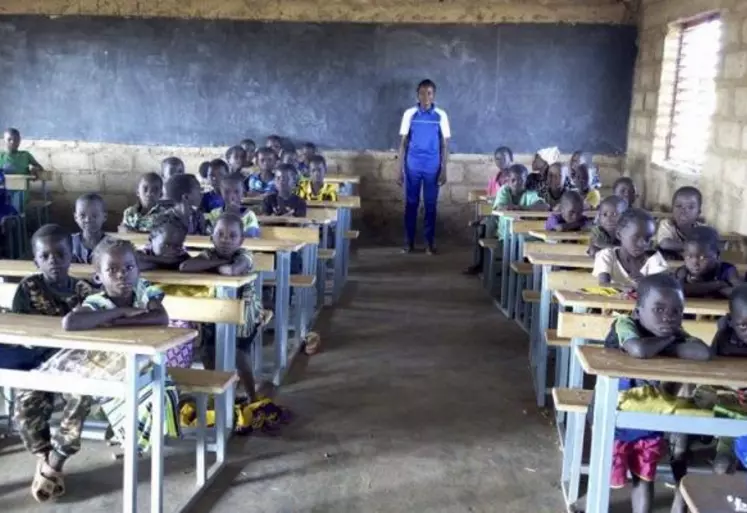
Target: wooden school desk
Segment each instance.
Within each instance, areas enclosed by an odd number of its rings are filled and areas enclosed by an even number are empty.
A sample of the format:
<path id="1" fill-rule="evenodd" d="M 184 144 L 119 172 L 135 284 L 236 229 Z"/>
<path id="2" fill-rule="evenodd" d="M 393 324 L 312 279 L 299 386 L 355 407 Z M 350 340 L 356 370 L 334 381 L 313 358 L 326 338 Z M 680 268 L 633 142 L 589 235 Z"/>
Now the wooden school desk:
<path id="1" fill-rule="evenodd" d="M 150 282 L 174 285 L 216 287 L 216 297 L 222 298 L 237 299 L 238 289 L 244 285 L 257 280 L 258 275 L 254 273 L 242 276 L 225 276 L 208 273 L 184 273 L 173 271 L 158 270 L 141 272 L 141 276 Z M 216 323 L 216 370 L 223 371 L 234 371 L 236 350 L 235 344 L 237 327 L 233 324 Z M 0 277 L 23 278 L 38 271 L 34 263 L 30 261 L 16 260 L 0 260 Z M 91 280 L 93 275 L 93 266 L 86 264 L 72 264 L 69 271 L 71 276 L 82 279 Z M 226 392 L 227 417 L 231 424 L 233 420 L 233 389 Z M 280 348 L 276 346 L 276 367 L 282 362 L 280 358 Z"/>
<path id="2" fill-rule="evenodd" d="M 353 189 L 353 185 L 357 185 L 360 184 L 360 176 L 354 175 L 328 174 L 324 176 L 324 181 L 328 183 L 339 184 L 339 189 L 338 196 L 348 196 L 352 194 Z"/>
<path id="3" fill-rule="evenodd" d="M 691 513 L 735 513 L 734 504 L 728 501 L 727 497 L 740 498 L 747 503 L 747 482 L 742 472 L 731 475 L 688 475 L 683 478 L 680 484 L 680 490 Z"/>
<path id="4" fill-rule="evenodd" d="M 695 362 L 663 357 L 648 359 L 634 359 L 620 351 L 588 346 L 576 347 L 576 354 L 585 373 L 597 376 L 593 406 L 593 422 L 588 491 L 585 512 L 590 513 L 609 513 L 610 482 L 615 428 L 631 428 L 656 431 L 718 436 L 737 437 L 747 434 L 747 424 L 742 420 L 723 418 L 671 415 L 617 411 L 619 379 L 624 377 L 629 378 L 691 384 L 718 385 L 737 388 L 747 387 L 747 359 L 735 358 L 717 358 L 709 362 Z"/>
<path id="5" fill-rule="evenodd" d="M 138 457 L 137 435 L 138 417 L 138 394 L 141 387 L 153 383 L 153 417 L 161 421 L 154 422 L 151 429 L 151 506 L 150 513 L 161 513 L 163 509 L 164 454 L 165 382 L 166 374 L 165 351 L 196 338 L 197 332 L 193 330 L 175 328 L 137 327 L 105 328 L 89 331 L 69 332 L 62 330 L 60 318 L 34 315 L 33 323 L 29 321 L 29 315 L 0 314 L 0 344 L 29 345 L 63 349 L 76 349 L 94 351 L 107 351 L 124 353 L 126 364 L 125 378 L 123 382 L 85 378 L 68 373 L 58 375 L 33 371 L 0 370 L 0 384 L 9 387 L 66 393 L 89 394 L 94 389 L 98 395 L 109 397 L 123 397 L 126 401 L 124 426 L 123 513 L 133 513 L 137 511 Z M 152 364 L 142 380 L 140 371 L 141 363 L 149 360 Z M 218 436 L 225 435 L 225 428 L 217 430 Z M 202 489 L 196 489 L 193 494 L 201 493 Z"/>

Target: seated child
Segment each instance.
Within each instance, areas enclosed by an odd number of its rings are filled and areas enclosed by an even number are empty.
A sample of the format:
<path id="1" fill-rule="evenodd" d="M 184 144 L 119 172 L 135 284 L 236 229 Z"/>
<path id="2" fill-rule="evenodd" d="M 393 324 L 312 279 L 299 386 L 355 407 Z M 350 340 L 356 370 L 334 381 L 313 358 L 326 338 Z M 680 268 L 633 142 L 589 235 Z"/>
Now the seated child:
<path id="1" fill-rule="evenodd" d="M 659 252 L 649 250 L 654 232 L 654 221 L 652 216 L 644 210 L 633 208 L 627 210 L 619 217 L 617 227 L 617 236 L 620 242 L 620 247 L 609 247 L 598 251 L 595 256 L 592 274 L 599 279 L 599 285 L 604 286 L 614 285 L 625 288 L 636 288 L 638 283 L 644 276 L 660 273 L 667 270 L 667 263 Z"/>
<path id="2" fill-rule="evenodd" d="M 275 181 L 276 191 L 266 196 L 263 201 L 263 211 L 265 215 L 287 216 L 298 217 L 305 217 L 306 213 L 306 202 L 293 192 L 295 188 L 294 173 L 294 168 L 288 164 L 281 164 L 275 172 Z"/>
<path id="3" fill-rule="evenodd" d="M 38 458 L 35 474 L 31 488 L 32 495 L 39 503 L 60 497 L 65 493 L 63 466 L 68 458 L 79 451 L 82 426 L 90 410 L 92 399 L 88 396 L 61 394 L 65 404 L 60 426 L 51 437 L 49 422 L 54 409 L 57 394 L 38 390 L 18 390 L 14 405 L 14 419 L 25 448 Z M 31 246 L 34 262 L 40 272 L 26 277 L 19 284 L 12 302 L 12 313 L 55 316 L 63 317 L 95 291 L 88 282 L 70 277 L 68 273 L 72 257 L 70 235 L 58 225 L 48 224 L 43 226 L 31 236 Z M 31 370 L 42 364 L 58 350 L 49 348 L 18 346 L 2 346 L 0 361 L 3 367 L 18 370 Z M 14 357 L 11 365 L 9 355 Z"/>
<path id="4" fill-rule="evenodd" d="M 309 178 L 310 172 L 311 158 L 317 155 L 317 149 L 316 145 L 310 142 L 306 142 L 301 147 L 299 160 L 297 164 L 297 168 L 302 178 Z M 325 168 L 326 170 L 326 163 Z"/>
<path id="5" fill-rule="evenodd" d="M 102 286 L 102 291 L 88 296 L 85 300 L 62 319 L 62 328 L 68 331 L 92 330 L 100 327 L 119 326 L 166 326 L 170 320 L 162 304 L 162 291 L 141 278 L 134 246 L 128 241 L 107 237 L 102 240 L 94 250 L 93 265 L 96 277 Z M 66 349 L 60 351 L 41 366 L 41 370 L 64 372 L 74 372 L 84 377 L 122 381 L 126 371 L 126 360 L 124 354 L 117 352 Z M 138 444 L 141 450 L 148 450 L 150 443 L 150 426 L 154 420 L 152 416 L 152 390 L 149 394 L 146 389 L 141 391 L 138 408 Z M 109 420 L 116 440 L 123 441 L 125 433 L 123 409 L 125 405 L 124 398 L 104 398 L 101 405 L 102 410 Z M 167 383 L 166 400 L 169 426 L 176 426 L 178 400 L 173 387 Z"/>
<path id="6" fill-rule="evenodd" d="M 625 177 L 620 177 L 614 182 L 612 190 L 613 195 L 617 196 L 625 200 L 630 208 L 634 206 L 638 196 L 635 184 L 631 177 Z"/>
<path id="7" fill-rule="evenodd" d="M 229 168 L 225 161 L 218 159 L 211 160 L 206 169 L 206 180 L 208 184 L 208 190 L 203 193 L 200 206 L 201 212 L 208 213 L 215 209 L 223 206 L 223 199 L 220 195 L 220 184 L 223 178 L 229 174 Z"/>
<path id="8" fill-rule="evenodd" d="M 77 225 L 81 231 L 72 235 L 72 255 L 74 263 L 89 264 L 92 262 L 92 257 L 93 251 L 98 244 L 105 236 L 103 226 L 107 218 L 105 206 L 102 197 L 95 193 L 85 193 L 77 198 L 75 205 L 74 218 Z"/>
<path id="9" fill-rule="evenodd" d="M 163 182 L 166 183 L 171 177 L 176 175 L 185 174 L 185 167 L 184 163 L 179 157 L 172 156 L 162 160 L 161 165 L 161 177 Z"/>
<path id="10" fill-rule="evenodd" d="M 688 335 L 682 328 L 684 297 L 679 283 L 668 272 L 646 276 L 639 283 L 636 307 L 632 315 L 618 317 L 613 323 L 604 347 L 621 350 L 634 358 L 646 359 L 662 356 L 701 361 L 709 360 L 711 356 L 710 348 L 702 341 Z M 625 428 L 616 428 L 614 442 L 611 487 L 620 488 L 626 484 L 628 470 L 632 477 L 631 503 L 633 512 L 650 513 L 653 508 L 653 494 L 657 463 L 664 454 L 666 444 L 662 432 Z M 654 391 L 661 390 L 661 382 L 621 378 L 619 384 L 621 399 L 643 387 L 653 387 Z"/>
<path id="11" fill-rule="evenodd" d="M 324 179 L 326 174 L 326 161 L 322 155 L 315 155 L 310 158 L 308 165 L 308 179 L 302 179 L 298 187 L 298 196 L 305 201 L 337 201 L 338 197 L 338 188 L 337 184 L 325 183 Z"/>
<path id="12" fill-rule="evenodd" d="M 234 173 L 224 178 L 220 184 L 220 193 L 225 202 L 223 207 L 216 208 L 209 213 L 205 215 L 206 225 L 206 233 L 211 233 L 219 217 L 225 213 L 232 213 L 240 217 L 243 223 L 243 236 L 253 238 L 259 237 L 260 233 L 259 223 L 256 215 L 252 210 L 242 205 L 242 199 L 244 195 L 244 183 L 243 176 L 239 173 Z"/>
<path id="13" fill-rule="evenodd" d="M 196 177 L 191 174 L 185 174 L 174 177 L 168 181 L 165 187 L 165 199 L 170 207 L 186 226 L 188 235 L 203 235 L 207 233 L 204 214 L 199 209 L 201 201 L 200 184 Z"/>
<path id="14" fill-rule="evenodd" d="M 155 173 L 145 173 L 139 180 L 137 189 L 138 203 L 125 209 L 120 227 L 120 231 L 125 232 L 147 232 L 152 225 L 154 218 L 162 212 L 163 206 L 159 203 L 163 190 L 163 182 L 160 176 Z"/>
<path id="15" fill-rule="evenodd" d="M 675 277 L 681 282 L 686 297 L 723 298 L 729 298 L 734 288 L 742 283 L 734 265 L 720 260 L 719 235 L 716 230 L 708 226 L 695 226 L 688 234 L 683 249 L 684 264 L 675 271 Z"/>
<path id="16" fill-rule="evenodd" d="M 253 161 L 256 150 L 256 145 L 255 141 L 249 138 L 247 138 L 242 140 L 239 144 L 244 150 L 246 153 L 247 159 L 244 167 L 251 167 L 254 163 Z"/>
<path id="17" fill-rule="evenodd" d="M 198 168 L 198 174 L 202 192 L 206 192 L 212 189 L 211 185 L 209 183 L 207 176 L 207 172 L 210 165 L 210 161 L 203 161 Z"/>
<path id="18" fill-rule="evenodd" d="M 508 182 L 508 170 L 513 163 L 513 154 L 511 149 L 505 146 L 501 146 L 496 149 L 494 153 L 494 160 L 497 170 L 496 174 L 490 179 L 486 190 L 487 197 L 493 198 L 497 195 L 499 190 Z"/>
<path id="19" fill-rule="evenodd" d="M 623 198 L 616 196 L 609 196 L 603 200 L 600 204 L 596 225 L 592 228 L 589 248 L 587 252 L 590 256 L 594 257 L 599 250 L 616 247 L 620 245 L 617 233 L 619 217 L 628 209 L 628 204 Z"/>
<path id="20" fill-rule="evenodd" d="M 242 146 L 238 145 L 229 148 L 225 154 L 225 160 L 228 166 L 228 170 L 229 174 L 234 173 L 240 173 L 245 165 L 247 158 L 246 152 Z"/>
<path id="21" fill-rule="evenodd" d="M 676 190 L 672 199 L 672 217 L 668 219 L 662 219 L 659 223 L 656 233 L 655 240 L 658 247 L 667 258 L 677 259 L 681 258 L 685 240 L 692 229 L 701 224 L 697 221 L 701 215 L 702 195 L 696 187 L 686 186 Z"/>
<path id="22" fill-rule="evenodd" d="M 580 164 L 577 168 L 575 173 L 575 177 L 573 180 L 573 187 L 584 197 L 585 208 L 592 209 L 597 209 L 601 201 L 601 196 L 598 190 L 592 187 L 593 178 L 596 174 L 596 168 L 592 166 L 588 166 L 584 164 Z"/>
<path id="23" fill-rule="evenodd" d="M 520 164 L 514 164 L 509 167 L 507 184 L 501 187 L 495 198 L 493 205 L 493 209 L 515 210 L 547 210 L 547 206 L 536 191 L 527 189 L 526 186 L 528 174 L 527 168 Z M 506 227 L 506 220 L 501 217 L 497 237 L 502 240 Z"/>
<path id="24" fill-rule="evenodd" d="M 283 149 L 279 155 L 280 163 L 291 165 L 297 169 L 298 159 L 298 155 L 295 146 L 291 145 L 286 145 Z"/>
<path id="25" fill-rule="evenodd" d="M 578 166 L 581 165 L 593 166 L 593 154 L 580 150 L 576 150 L 571 156 L 568 166 L 569 166 L 569 172 L 566 178 L 566 183 L 567 187 L 572 188 Z M 595 173 L 591 178 L 591 187 L 597 189 L 601 188 L 601 182 L 597 173 Z"/>
<path id="26" fill-rule="evenodd" d="M 545 186 L 541 195 L 544 202 L 553 210 L 557 210 L 559 206 L 564 193 L 572 189 L 564 187 L 566 172 L 564 166 L 560 163 L 554 163 L 548 168 Z"/>
<path id="27" fill-rule="evenodd" d="M 257 392 L 252 369 L 251 347 L 261 326 L 265 323 L 266 316 L 261 307 L 261 301 L 252 282 L 243 287 L 240 297 L 245 300 L 247 319 L 246 325 L 240 327 L 236 343 L 236 368 L 239 379 L 248 399 L 253 428 L 263 427 L 263 422 L 269 427 L 274 427 L 280 419 L 281 410 L 269 400 L 260 398 Z M 242 248 L 244 230 L 241 218 L 232 213 L 224 213 L 217 218 L 211 237 L 214 247 L 204 251 L 195 258 L 187 260 L 181 264 L 180 270 L 184 272 L 215 272 L 222 275 L 233 276 L 246 275 L 252 271 L 253 261 L 251 253 Z M 208 337 L 202 344 L 202 362 L 207 369 L 215 369 L 215 340 Z"/>
<path id="28" fill-rule="evenodd" d="M 21 141 L 21 136 L 19 130 L 12 128 L 7 128 L 4 133 L 5 151 L 0 151 L 0 170 L 7 175 L 33 175 L 37 179 L 44 170 L 29 151 L 19 150 L 19 146 Z"/>
<path id="29" fill-rule="evenodd" d="M 538 192 L 541 198 L 545 194 L 547 186 L 547 177 L 550 165 L 560 162 L 560 153 L 558 147 L 552 147 L 539 150 L 535 155 L 532 164 L 532 172 L 528 176 L 526 184 L 526 188 Z"/>
<path id="30" fill-rule="evenodd" d="M 584 215 L 584 203 L 580 194 L 575 191 L 568 191 L 563 194 L 559 204 L 559 212 L 550 215 L 547 220 L 544 228 L 549 231 L 559 231 L 563 232 L 576 231 L 581 231 L 590 227 L 591 220 Z"/>
<path id="31" fill-rule="evenodd" d="M 257 150 L 257 161 L 258 173 L 249 176 L 247 180 L 247 190 L 249 195 L 257 196 L 267 194 L 275 190 L 274 177 L 274 173 L 277 162 L 277 156 L 271 148 L 264 147 Z"/>
<path id="32" fill-rule="evenodd" d="M 265 147 L 271 149 L 278 158 L 282 153 L 283 147 L 283 142 L 281 137 L 277 135 L 269 135 L 266 140 Z"/>

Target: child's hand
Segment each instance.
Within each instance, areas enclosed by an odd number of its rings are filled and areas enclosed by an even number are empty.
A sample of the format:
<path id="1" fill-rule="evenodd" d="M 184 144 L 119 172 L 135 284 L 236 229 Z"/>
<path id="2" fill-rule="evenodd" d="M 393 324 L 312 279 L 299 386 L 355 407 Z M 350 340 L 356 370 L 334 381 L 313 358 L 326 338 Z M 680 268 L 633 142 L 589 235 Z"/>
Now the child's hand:
<path id="1" fill-rule="evenodd" d="M 147 309 L 128 307 L 123 307 L 119 309 L 122 317 L 128 317 L 126 318 L 136 317 L 145 314 L 149 311 Z"/>
<path id="2" fill-rule="evenodd" d="M 552 228 L 552 231 L 560 232 L 564 231 L 564 226 L 559 224 Z"/>
<path id="3" fill-rule="evenodd" d="M 501 208 L 504 210 L 511 211 L 520 209 L 517 206 L 513 205 L 508 205 L 504 207 Z"/>

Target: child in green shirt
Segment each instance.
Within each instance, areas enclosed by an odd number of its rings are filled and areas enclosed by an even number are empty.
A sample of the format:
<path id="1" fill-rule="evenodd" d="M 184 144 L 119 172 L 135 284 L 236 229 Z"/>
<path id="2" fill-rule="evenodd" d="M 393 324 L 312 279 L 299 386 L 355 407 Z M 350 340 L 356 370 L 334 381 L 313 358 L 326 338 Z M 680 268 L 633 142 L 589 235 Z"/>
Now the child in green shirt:
<path id="1" fill-rule="evenodd" d="M 20 175 L 32 175 L 37 178 L 43 169 L 30 152 L 19 149 L 21 139 L 20 132 L 14 128 L 7 128 L 4 133 L 4 139 L 6 147 L 5 151 L 0 151 L 0 169 L 7 175 L 17 174 Z"/>
<path id="2" fill-rule="evenodd" d="M 526 167 L 520 164 L 513 164 L 508 170 L 508 176 L 506 184 L 500 188 L 494 201 L 493 210 L 547 210 L 548 206 L 542 199 L 537 191 L 526 189 L 526 183 L 528 175 L 528 171 Z M 498 238 L 502 240 L 507 226 L 507 221 L 502 217 L 499 224 Z"/>

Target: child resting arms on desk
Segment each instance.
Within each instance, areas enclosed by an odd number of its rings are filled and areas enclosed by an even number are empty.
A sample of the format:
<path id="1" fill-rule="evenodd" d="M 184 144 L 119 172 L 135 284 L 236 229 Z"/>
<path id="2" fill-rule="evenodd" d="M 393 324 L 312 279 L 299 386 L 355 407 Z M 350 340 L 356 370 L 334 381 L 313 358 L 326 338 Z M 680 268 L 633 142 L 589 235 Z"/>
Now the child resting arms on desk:
<path id="1" fill-rule="evenodd" d="M 584 200 L 578 192 L 574 191 L 566 191 L 562 196 L 558 208 L 558 212 L 550 215 L 546 221 L 545 228 L 548 231 L 575 232 L 586 230 L 591 224 L 591 220 L 584 215 Z"/>
<path id="2" fill-rule="evenodd" d="M 731 264 L 720 260 L 719 235 L 716 230 L 708 226 L 695 226 L 688 234 L 683 247 L 684 265 L 675 270 L 675 276 L 681 282 L 686 297 L 698 297 L 720 299 L 729 298 L 734 288 L 742 283 L 735 266 Z"/>
<path id="3" fill-rule="evenodd" d="M 619 218 L 628 208 L 627 201 L 618 196 L 609 196 L 600 203 L 595 226 L 592 228 L 589 248 L 587 252 L 590 256 L 595 257 L 600 250 L 619 246 L 620 242 L 617 234 Z"/>
<path id="4" fill-rule="evenodd" d="M 14 420 L 25 448 L 38 458 L 36 469 L 30 491 L 36 501 L 43 502 L 60 497 L 65 494 L 63 467 L 67 459 L 79 451 L 82 426 L 91 409 L 92 400 L 89 396 L 62 394 L 64 405 L 60 426 L 52 437 L 49 422 L 54 409 L 56 394 L 39 390 L 17 390 L 14 406 Z M 61 317 L 67 314 L 93 292 L 94 288 L 88 282 L 70 277 L 68 273 L 72 258 L 70 235 L 60 225 L 48 224 L 43 226 L 32 235 L 31 242 L 34 262 L 40 272 L 25 277 L 19 284 L 12 302 L 12 313 L 55 316 Z M 58 350 L 49 348 L 2 345 L 0 349 L 0 367 L 18 370 L 31 370 L 41 365 Z"/>
<path id="5" fill-rule="evenodd" d="M 632 315 L 619 317 L 613 323 L 605 342 L 605 347 L 621 350 L 634 358 L 646 359 L 661 356 L 667 356 L 691 360 L 705 361 L 711 358 L 711 350 L 703 341 L 689 336 L 682 328 L 684 296 L 679 282 L 667 272 L 644 277 L 639 282 L 637 303 Z M 657 463 L 664 454 L 666 443 L 661 432 L 616 427 L 614 444 L 611 487 L 620 488 L 626 484 L 628 470 L 632 476 L 631 500 L 633 513 L 650 513 L 653 508 L 653 494 Z M 623 411 L 626 399 L 638 396 L 651 396 L 661 389 L 661 382 L 636 379 L 620 378 L 619 385 L 620 395 L 619 406 Z M 638 394 L 645 387 L 650 393 Z M 681 501 L 677 492 L 675 504 Z M 675 475 L 677 482 L 683 476 Z"/>
<path id="6" fill-rule="evenodd" d="M 667 270 L 667 263 L 659 252 L 649 250 L 655 229 L 654 218 L 647 212 L 640 209 L 632 208 L 624 212 L 620 217 L 617 224 L 617 235 L 620 242 L 620 247 L 610 247 L 598 251 L 595 256 L 592 274 L 597 277 L 601 286 L 618 286 L 624 288 L 636 288 L 638 281 L 645 276 L 662 272 Z"/>

